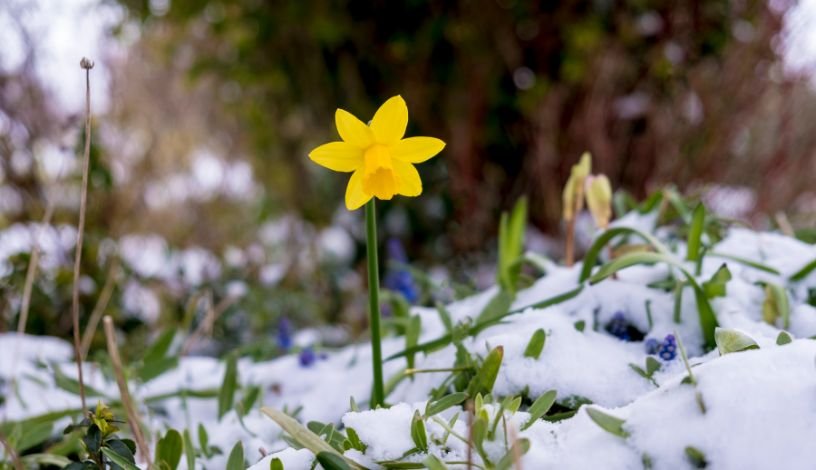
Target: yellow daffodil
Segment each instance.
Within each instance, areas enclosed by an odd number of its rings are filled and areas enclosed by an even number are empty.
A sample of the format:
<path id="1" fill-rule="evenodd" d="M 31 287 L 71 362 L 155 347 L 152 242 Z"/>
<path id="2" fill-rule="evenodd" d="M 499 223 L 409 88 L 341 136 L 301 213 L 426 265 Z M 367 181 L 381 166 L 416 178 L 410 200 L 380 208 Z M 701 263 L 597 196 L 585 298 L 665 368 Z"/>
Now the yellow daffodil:
<path id="1" fill-rule="evenodd" d="M 335 171 L 352 173 L 346 190 L 345 203 L 349 210 L 356 210 L 374 197 L 389 201 L 394 195 L 417 196 L 422 193 L 422 182 L 414 164 L 424 162 L 439 153 L 446 144 L 439 139 L 428 137 L 414 137 L 404 138 L 408 120 L 408 110 L 405 102 L 400 95 L 388 99 L 378 110 L 368 126 L 346 110 L 336 109 L 335 120 L 338 132 L 342 140 L 321 145 L 310 152 L 309 156 L 315 163 Z"/>

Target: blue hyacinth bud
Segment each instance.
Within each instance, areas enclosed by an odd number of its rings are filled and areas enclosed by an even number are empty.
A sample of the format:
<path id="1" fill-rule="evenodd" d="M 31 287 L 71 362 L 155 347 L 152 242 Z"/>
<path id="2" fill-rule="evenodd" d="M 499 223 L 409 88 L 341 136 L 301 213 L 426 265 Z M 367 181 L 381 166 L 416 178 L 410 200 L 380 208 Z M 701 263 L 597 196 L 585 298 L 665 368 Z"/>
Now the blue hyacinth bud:
<path id="1" fill-rule="evenodd" d="M 667 335 L 657 351 L 658 356 L 665 361 L 670 361 L 675 359 L 677 354 L 677 346 L 675 336 L 670 334 L 671 335 Z"/>
<path id="2" fill-rule="evenodd" d="M 309 367 L 313 365 L 316 361 L 317 357 L 314 351 L 311 346 L 303 349 L 300 353 L 298 357 L 300 366 L 306 368 L 304 367 Z"/>
<path id="3" fill-rule="evenodd" d="M 645 347 L 646 353 L 652 355 L 657 354 L 660 347 L 660 342 L 654 338 L 650 338 L 645 341 L 644 345 Z"/>
<path id="4" fill-rule="evenodd" d="M 622 312 L 616 312 L 613 316 L 609 323 L 607 324 L 606 329 L 612 335 L 624 341 L 630 341 L 631 337 L 629 332 L 630 328 L 630 325 Z"/>
<path id="5" fill-rule="evenodd" d="M 277 343 L 279 348 L 284 351 L 288 351 L 292 347 L 293 343 L 293 329 L 291 323 L 287 317 L 281 317 L 278 322 L 278 328 L 276 336 Z"/>

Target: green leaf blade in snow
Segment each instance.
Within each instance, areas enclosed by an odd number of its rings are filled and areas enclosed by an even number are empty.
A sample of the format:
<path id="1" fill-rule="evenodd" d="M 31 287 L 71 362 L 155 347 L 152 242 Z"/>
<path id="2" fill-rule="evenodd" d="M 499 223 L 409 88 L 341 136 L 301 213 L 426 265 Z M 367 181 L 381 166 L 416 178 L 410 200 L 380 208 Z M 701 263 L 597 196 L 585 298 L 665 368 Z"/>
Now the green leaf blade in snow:
<path id="1" fill-rule="evenodd" d="M 630 435 L 623 427 L 625 420 L 605 413 L 593 407 L 585 407 L 586 411 L 590 418 L 600 427 L 604 430 L 618 437 L 626 438 Z"/>
<path id="2" fill-rule="evenodd" d="M 545 344 L 546 338 L 546 333 L 543 329 L 539 328 L 533 334 L 524 352 L 524 356 L 529 358 L 538 359 L 542 352 Z"/>
<path id="3" fill-rule="evenodd" d="M 218 416 L 219 420 L 233 407 L 235 392 L 238 386 L 237 365 L 237 356 L 234 354 L 230 354 L 226 362 L 226 366 L 222 386 L 219 392 L 218 401 Z"/>
<path id="4" fill-rule="evenodd" d="M 242 442 L 238 441 L 233 448 L 230 453 L 227 462 L 226 470 L 245 470 L 246 468 L 244 458 L 244 451 Z"/>
<path id="5" fill-rule="evenodd" d="M 176 469 L 180 461 L 184 447 L 183 443 L 183 439 L 180 433 L 173 429 L 169 429 L 163 438 L 157 441 L 155 453 L 155 462 L 157 465 L 166 464 L 168 469 Z"/>
<path id="6" fill-rule="evenodd" d="M 521 428 L 522 431 L 526 430 L 539 419 L 547 413 L 555 402 L 557 395 L 557 390 L 551 390 L 538 397 L 528 410 L 530 417 L 526 423 Z"/>

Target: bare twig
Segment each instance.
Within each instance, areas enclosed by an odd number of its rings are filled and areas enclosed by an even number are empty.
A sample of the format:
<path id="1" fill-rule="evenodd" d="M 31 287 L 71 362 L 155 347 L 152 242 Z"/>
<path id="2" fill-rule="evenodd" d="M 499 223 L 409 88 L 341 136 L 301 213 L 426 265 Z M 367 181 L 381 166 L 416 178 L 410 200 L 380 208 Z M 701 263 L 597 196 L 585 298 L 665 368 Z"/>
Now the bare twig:
<path id="1" fill-rule="evenodd" d="M 779 211 L 774 214 L 774 218 L 779 228 L 784 235 L 791 237 L 795 237 L 795 231 L 788 218 L 784 211 Z"/>
<path id="2" fill-rule="evenodd" d="M 518 435 L 515 428 L 511 423 L 508 430 L 510 435 L 512 456 L 515 470 L 522 470 L 521 460 L 522 456 L 520 447 L 516 444 L 518 441 Z"/>
<path id="3" fill-rule="evenodd" d="M 35 233 L 32 237 L 32 248 L 26 275 L 21 306 L 20 316 L 18 320 L 17 333 L 22 335 L 25 331 L 30 305 L 30 301 L 35 277 L 40 255 L 40 247 Z M 41 225 L 45 227 L 49 225 L 53 214 L 54 206 L 49 200 L 46 206 L 46 210 Z"/>
<path id="4" fill-rule="evenodd" d="M 115 334 L 112 320 L 110 316 L 104 316 L 103 322 L 108 351 L 114 371 L 122 403 L 128 417 L 128 423 L 144 462 L 148 463 L 148 468 L 152 468 L 149 448 L 142 432 L 141 427 L 141 421 L 129 392 L 124 374 L 121 360 L 115 338 Z"/>
<path id="5" fill-rule="evenodd" d="M 81 345 L 80 349 L 83 357 L 87 356 L 90 346 L 92 340 L 99 322 L 105 311 L 115 288 L 119 265 L 117 258 L 114 258 L 111 262 L 105 283 L 96 304 L 86 325 L 85 330 L 82 336 Z"/>

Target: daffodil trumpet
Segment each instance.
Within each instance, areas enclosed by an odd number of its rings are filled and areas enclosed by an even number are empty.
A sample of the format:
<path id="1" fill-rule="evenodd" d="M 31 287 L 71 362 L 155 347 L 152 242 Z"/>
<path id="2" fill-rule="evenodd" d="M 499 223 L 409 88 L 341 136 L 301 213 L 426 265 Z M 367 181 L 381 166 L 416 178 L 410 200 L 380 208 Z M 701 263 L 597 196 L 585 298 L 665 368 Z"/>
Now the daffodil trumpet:
<path id="1" fill-rule="evenodd" d="M 365 205 L 369 294 L 369 319 L 372 341 L 372 372 L 373 380 L 371 407 L 375 408 L 384 404 L 379 299 L 379 269 L 378 262 L 375 199 L 390 200 L 396 195 L 415 197 L 421 195 L 423 188 L 421 179 L 414 165 L 432 158 L 444 148 L 445 143 L 439 139 L 428 137 L 404 137 L 408 121 L 407 105 L 401 96 L 394 96 L 385 102 L 376 112 L 370 123 L 366 124 L 347 111 L 338 108 L 335 114 L 336 127 L 342 140 L 321 145 L 310 152 L 309 157 L 315 163 L 335 171 L 351 173 L 345 195 L 345 204 L 348 210 L 355 210 Z"/>

